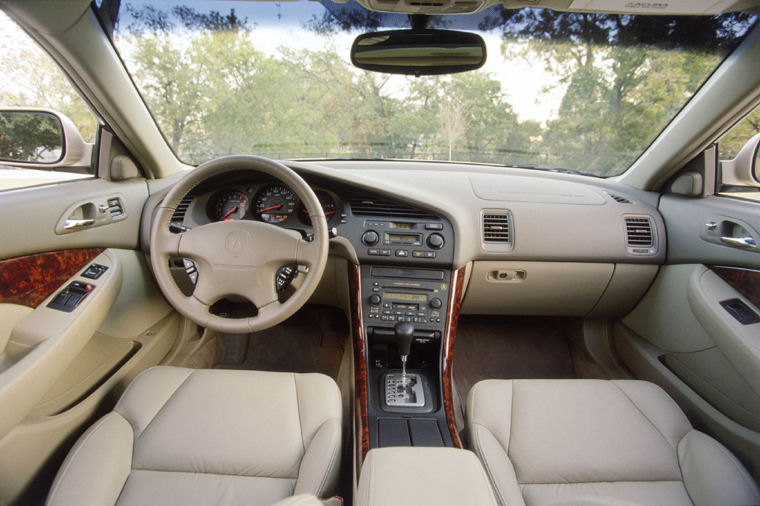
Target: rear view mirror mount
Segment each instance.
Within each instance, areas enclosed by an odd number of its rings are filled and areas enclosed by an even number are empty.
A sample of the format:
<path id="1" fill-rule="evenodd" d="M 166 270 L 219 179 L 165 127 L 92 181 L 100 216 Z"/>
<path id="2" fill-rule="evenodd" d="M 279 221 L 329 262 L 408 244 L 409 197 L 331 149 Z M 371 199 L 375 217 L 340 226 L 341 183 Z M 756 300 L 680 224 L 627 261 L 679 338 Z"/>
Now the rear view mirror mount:
<path id="1" fill-rule="evenodd" d="M 482 67 L 486 60 L 486 46 L 484 40 L 477 34 L 466 32 L 443 30 L 396 30 L 364 33 L 356 38 L 351 49 L 351 61 L 358 68 L 378 72 L 416 76 L 449 74 L 474 70 Z"/>

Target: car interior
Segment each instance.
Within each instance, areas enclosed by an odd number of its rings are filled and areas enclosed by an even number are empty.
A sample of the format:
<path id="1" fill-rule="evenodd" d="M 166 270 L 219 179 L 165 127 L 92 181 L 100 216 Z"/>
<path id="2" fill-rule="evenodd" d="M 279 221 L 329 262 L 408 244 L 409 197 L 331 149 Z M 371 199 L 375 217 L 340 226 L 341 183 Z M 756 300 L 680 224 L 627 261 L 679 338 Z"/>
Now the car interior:
<path id="1" fill-rule="evenodd" d="M 326 0 L 316 1 L 0 0 L 0 366 L 0 505 L 212 504 L 237 505 L 760 505 L 760 0 Z"/>

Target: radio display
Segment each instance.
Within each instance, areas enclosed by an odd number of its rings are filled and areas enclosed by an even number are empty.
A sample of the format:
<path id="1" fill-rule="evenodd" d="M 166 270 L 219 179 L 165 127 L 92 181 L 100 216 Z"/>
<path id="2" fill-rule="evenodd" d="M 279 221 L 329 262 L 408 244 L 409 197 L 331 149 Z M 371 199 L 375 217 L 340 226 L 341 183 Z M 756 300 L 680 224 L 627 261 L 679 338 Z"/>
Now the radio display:
<path id="1" fill-rule="evenodd" d="M 417 234 L 385 233 L 385 244 L 419 245 L 421 244 L 421 236 Z"/>
<path id="2" fill-rule="evenodd" d="M 413 229 L 415 224 L 414 223 L 394 222 L 389 222 L 389 228 L 394 229 Z"/>
<path id="3" fill-rule="evenodd" d="M 415 302 L 427 302 L 427 295 L 423 294 L 409 293 L 391 292 L 385 291 L 383 295 L 388 298 L 397 300 Z"/>

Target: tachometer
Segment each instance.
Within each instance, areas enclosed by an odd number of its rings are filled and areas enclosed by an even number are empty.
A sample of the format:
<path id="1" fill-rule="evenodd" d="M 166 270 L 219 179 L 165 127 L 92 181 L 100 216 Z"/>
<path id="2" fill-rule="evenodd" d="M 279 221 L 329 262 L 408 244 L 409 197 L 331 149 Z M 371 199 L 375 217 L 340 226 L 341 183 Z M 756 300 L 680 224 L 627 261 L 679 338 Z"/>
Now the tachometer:
<path id="1" fill-rule="evenodd" d="M 279 223 L 286 220 L 294 211 L 296 206 L 296 196 L 290 189 L 283 185 L 272 185 L 264 188 L 257 193 L 254 204 L 256 212 L 263 221 L 270 223 Z"/>
<path id="2" fill-rule="evenodd" d="M 315 192 L 321 205 L 328 223 L 330 222 L 337 212 L 337 206 L 333 197 L 325 191 L 319 190 Z M 307 210 L 302 202 L 299 211 L 299 217 L 302 223 L 311 226 L 311 221 Z"/>
<path id="3" fill-rule="evenodd" d="M 246 194 L 237 190 L 227 190 L 219 194 L 212 200 L 212 204 L 210 208 L 210 217 L 215 221 L 229 221 L 241 219 L 245 215 L 248 205 L 248 198 Z"/>

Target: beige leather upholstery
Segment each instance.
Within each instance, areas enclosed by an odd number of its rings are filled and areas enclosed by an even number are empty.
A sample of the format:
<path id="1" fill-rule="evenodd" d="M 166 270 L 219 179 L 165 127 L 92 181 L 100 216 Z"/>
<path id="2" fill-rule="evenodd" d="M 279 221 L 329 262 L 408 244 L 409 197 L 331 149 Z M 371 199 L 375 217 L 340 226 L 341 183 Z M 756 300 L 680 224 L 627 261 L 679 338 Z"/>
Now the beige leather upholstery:
<path id="1" fill-rule="evenodd" d="M 169 367 L 155 367 L 140 374 L 130 385 L 113 411 L 101 419 L 81 437 L 69 454 L 53 485 L 48 500 L 49 505 L 166 504 L 236 504 L 257 505 L 272 504 L 290 495 L 308 493 L 322 496 L 333 491 L 339 468 L 341 425 L 341 402 L 339 390 L 333 380 L 323 375 L 245 371 L 199 370 Z"/>
<path id="2" fill-rule="evenodd" d="M 694 429 L 673 400 L 655 384 L 639 381 L 560 380 L 486 380 L 471 388 L 467 404 L 468 429 L 472 446 L 483 462 L 501 503 L 510 505 L 583 504 L 654 504 L 659 505 L 692 504 L 760 504 L 760 492 L 748 473 L 735 457 L 717 441 Z"/>
<path id="3" fill-rule="evenodd" d="M 484 469 L 474 454 L 470 451 L 451 448 L 391 447 L 370 450 L 362 467 L 358 490 L 357 506 L 434 506 L 459 505 L 478 506 L 496 506 L 496 501 Z"/>

